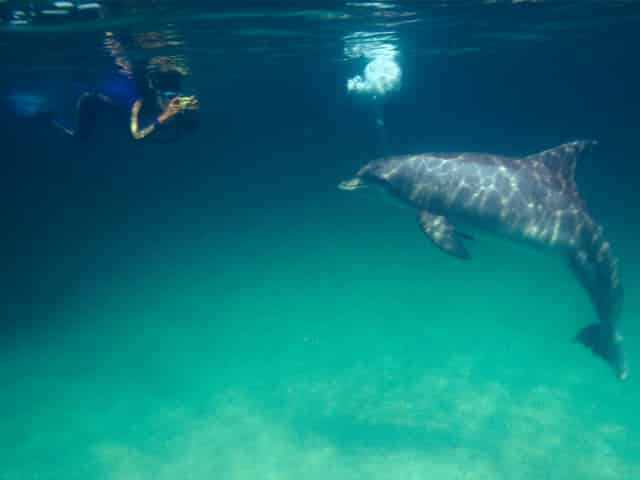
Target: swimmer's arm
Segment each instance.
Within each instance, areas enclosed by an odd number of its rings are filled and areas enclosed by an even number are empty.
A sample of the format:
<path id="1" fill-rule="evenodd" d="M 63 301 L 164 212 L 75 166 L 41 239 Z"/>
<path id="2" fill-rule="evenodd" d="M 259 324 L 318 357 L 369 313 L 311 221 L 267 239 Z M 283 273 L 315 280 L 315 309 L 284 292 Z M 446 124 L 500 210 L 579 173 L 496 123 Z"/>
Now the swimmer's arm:
<path id="1" fill-rule="evenodd" d="M 106 50 L 114 59 L 116 64 L 122 72 L 132 76 L 134 70 L 131 61 L 127 58 L 124 46 L 122 44 L 112 32 L 106 32 L 105 34 L 104 45 Z"/>
<path id="2" fill-rule="evenodd" d="M 155 121 L 143 129 L 139 129 L 138 120 L 140 110 L 142 106 L 142 100 L 136 100 L 131 109 L 130 130 L 134 139 L 142 139 L 154 131 L 158 125 L 164 122 L 171 116 L 168 111 L 166 111 L 159 115 Z"/>

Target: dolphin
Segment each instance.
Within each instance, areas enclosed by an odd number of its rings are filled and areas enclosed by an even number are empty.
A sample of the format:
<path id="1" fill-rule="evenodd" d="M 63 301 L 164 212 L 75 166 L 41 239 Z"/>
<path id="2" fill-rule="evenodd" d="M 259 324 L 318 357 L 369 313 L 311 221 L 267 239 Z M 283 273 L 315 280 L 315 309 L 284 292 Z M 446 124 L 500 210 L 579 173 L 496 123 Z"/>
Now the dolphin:
<path id="1" fill-rule="evenodd" d="M 339 183 L 340 190 L 355 190 L 371 185 L 378 186 L 400 201 L 416 210 L 419 226 L 430 241 L 445 253 L 460 259 L 471 259 L 464 241 L 470 237 L 457 229 L 456 225 L 467 224 L 512 239 L 559 252 L 567 258 L 569 266 L 586 291 L 597 313 L 599 321 L 580 330 L 575 339 L 609 364 L 619 379 L 625 380 L 629 374 L 618 326 L 623 304 L 623 289 L 619 277 L 618 261 L 603 234 L 603 229 L 589 214 L 576 186 L 575 171 L 577 159 L 596 145 L 596 141 L 585 140 L 571 142 L 522 158 L 483 153 L 428 153 L 387 157 L 364 164 L 353 179 Z"/>

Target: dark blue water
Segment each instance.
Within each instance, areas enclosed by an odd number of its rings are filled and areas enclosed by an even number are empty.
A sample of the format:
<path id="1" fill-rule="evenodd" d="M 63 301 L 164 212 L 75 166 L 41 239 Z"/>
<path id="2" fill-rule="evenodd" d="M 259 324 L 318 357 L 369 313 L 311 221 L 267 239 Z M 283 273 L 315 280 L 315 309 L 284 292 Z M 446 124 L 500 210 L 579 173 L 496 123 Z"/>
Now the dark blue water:
<path id="1" fill-rule="evenodd" d="M 0 479 L 277 478 L 602 479 L 632 479 L 640 475 L 637 367 L 640 361 L 640 259 L 637 252 L 638 152 L 640 5 L 635 2 L 308 2 L 248 2 L 214 6 L 207 2 L 112 2 L 90 7 L 0 1 L 0 89 L 24 107 L 19 117 L 7 102 L 0 113 L 2 230 L 1 400 L 6 419 L 0 428 Z M 561 261 L 518 245 L 476 241 L 469 264 L 446 257 L 423 238 L 411 213 L 370 197 L 341 192 L 335 187 L 366 162 L 381 156 L 428 151 L 480 151 L 523 156 L 576 139 L 597 139 L 600 146 L 577 166 L 577 182 L 592 214 L 603 226 L 620 263 L 626 295 L 621 323 L 630 366 L 630 381 L 619 383 L 606 365 L 570 339 L 596 317 L 589 300 Z M 132 140 L 127 112 L 104 111 L 90 140 L 78 143 L 42 118 L 24 118 L 43 101 L 67 106 L 69 85 L 76 79 L 94 77 L 115 62 L 106 40 L 116 38 L 132 63 L 167 57 L 189 70 L 184 87 L 200 97 L 201 128 L 173 143 Z M 376 58 L 393 59 L 402 74 L 388 91 L 349 91 L 348 83 Z M 36 96 L 15 98 L 15 91 Z"/>

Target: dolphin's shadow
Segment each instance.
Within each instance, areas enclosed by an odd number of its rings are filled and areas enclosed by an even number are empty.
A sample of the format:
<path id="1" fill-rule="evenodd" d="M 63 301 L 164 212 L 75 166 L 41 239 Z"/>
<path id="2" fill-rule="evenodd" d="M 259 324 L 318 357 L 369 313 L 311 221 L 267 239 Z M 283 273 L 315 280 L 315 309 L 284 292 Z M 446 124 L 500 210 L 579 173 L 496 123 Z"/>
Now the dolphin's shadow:
<path id="1" fill-rule="evenodd" d="M 451 431 L 447 430 L 405 425 L 398 425 L 386 422 L 371 423 L 346 415 L 334 415 L 323 417 L 299 417 L 294 420 L 294 425 L 297 431 L 304 436 L 311 434 L 322 436 L 332 444 L 342 449 L 355 449 L 370 448 L 390 450 L 426 450 L 449 449 L 460 445 L 463 441 L 461 436 Z"/>

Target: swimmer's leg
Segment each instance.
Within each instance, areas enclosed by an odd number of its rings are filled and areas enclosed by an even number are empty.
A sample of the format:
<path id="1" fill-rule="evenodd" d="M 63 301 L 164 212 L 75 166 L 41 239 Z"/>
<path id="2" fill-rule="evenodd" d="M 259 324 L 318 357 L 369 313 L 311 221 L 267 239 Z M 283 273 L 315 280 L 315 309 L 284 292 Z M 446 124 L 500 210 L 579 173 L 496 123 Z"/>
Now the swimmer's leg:
<path id="1" fill-rule="evenodd" d="M 70 124 L 60 119 L 54 117 L 53 124 L 69 135 L 79 140 L 84 141 L 88 139 L 95 128 L 98 110 L 101 102 L 100 98 L 96 94 L 87 92 L 81 95 L 77 100 L 73 124 Z"/>

